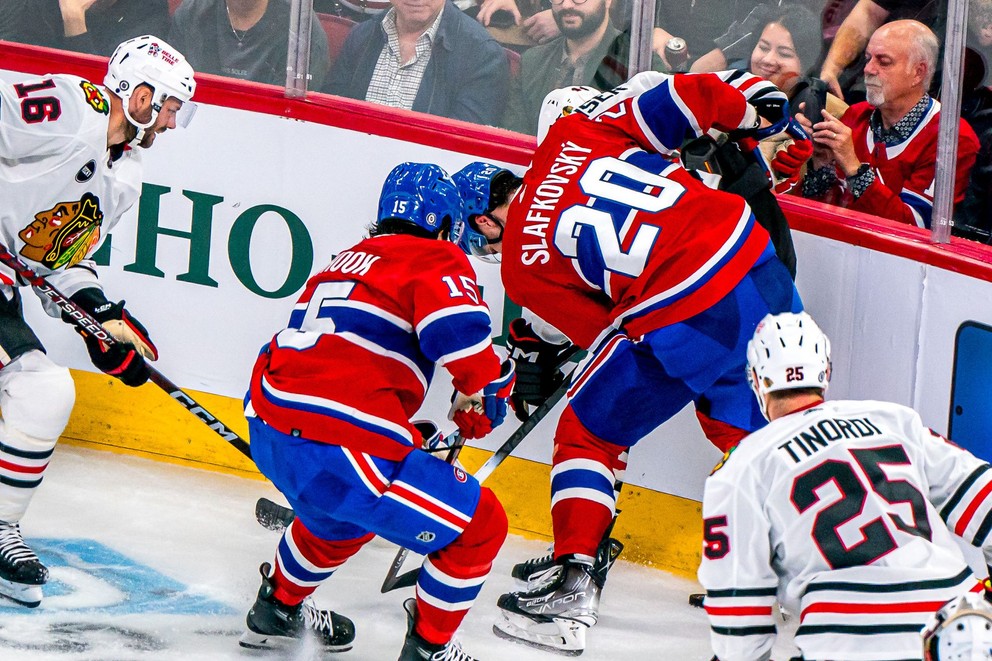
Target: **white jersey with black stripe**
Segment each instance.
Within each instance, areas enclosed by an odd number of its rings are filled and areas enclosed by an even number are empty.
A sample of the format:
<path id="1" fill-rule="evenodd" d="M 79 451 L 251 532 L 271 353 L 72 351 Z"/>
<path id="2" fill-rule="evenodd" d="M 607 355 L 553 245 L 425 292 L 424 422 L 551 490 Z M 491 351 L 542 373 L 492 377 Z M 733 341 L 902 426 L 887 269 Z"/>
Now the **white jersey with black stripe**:
<path id="1" fill-rule="evenodd" d="M 954 537 L 983 548 L 989 558 L 989 534 L 992 527 L 992 472 L 987 464 L 924 426 L 918 414 L 908 407 L 876 401 L 832 401 L 779 418 L 743 441 L 707 479 L 703 504 L 704 546 L 699 578 L 707 592 L 706 607 L 710 620 L 714 650 L 722 661 L 768 658 L 775 634 L 772 607 L 776 601 L 801 620 L 795 641 L 807 659 L 912 659 L 922 657 L 919 633 L 929 616 L 947 600 L 978 586 Z"/>

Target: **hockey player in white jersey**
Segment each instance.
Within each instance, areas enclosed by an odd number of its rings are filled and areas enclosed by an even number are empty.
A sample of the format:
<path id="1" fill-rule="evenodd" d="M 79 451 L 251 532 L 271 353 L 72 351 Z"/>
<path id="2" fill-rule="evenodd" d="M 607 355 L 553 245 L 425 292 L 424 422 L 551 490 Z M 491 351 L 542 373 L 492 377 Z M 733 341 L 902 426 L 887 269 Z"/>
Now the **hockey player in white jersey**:
<path id="1" fill-rule="evenodd" d="M 141 148 L 149 148 L 159 135 L 190 116 L 195 73 L 182 55 L 161 39 L 147 35 L 122 43 L 111 57 L 103 88 L 72 75 L 48 75 L 15 83 L 0 80 L 0 240 L 5 247 L 97 319 L 120 342 L 109 348 L 91 336 L 83 336 L 94 366 L 134 387 L 148 380 L 147 360 L 158 356 L 145 328 L 125 309 L 123 301 L 114 304 L 106 298 L 90 258 L 123 215 L 138 199 L 141 185 Z M 0 265 L 0 542 L 0 594 L 30 607 L 39 605 L 48 571 L 22 539 L 19 523 L 43 477 L 55 445 L 68 420 L 76 395 L 68 370 L 49 359 L 39 339 L 24 320 L 19 289 L 25 284 L 10 268 Z M 59 316 L 59 310 L 42 298 L 50 315 Z"/>
<path id="2" fill-rule="evenodd" d="M 923 659 L 920 633 L 935 611 L 949 600 L 983 589 L 964 558 L 954 536 L 983 549 L 987 561 L 992 558 L 992 472 L 989 465 L 928 429 L 911 408 L 878 401 L 823 401 L 830 372 L 829 341 L 806 313 L 765 316 L 748 347 L 748 369 L 753 389 L 770 425 L 741 440 L 707 479 L 703 504 L 704 529 L 703 556 L 698 576 L 706 591 L 705 606 L 710 621 L 713 650 L 720 661 L 768 660 L 777 633 L 772 614 L 776 601 L 799 621 L 795 642 L 807 660 Z"/>

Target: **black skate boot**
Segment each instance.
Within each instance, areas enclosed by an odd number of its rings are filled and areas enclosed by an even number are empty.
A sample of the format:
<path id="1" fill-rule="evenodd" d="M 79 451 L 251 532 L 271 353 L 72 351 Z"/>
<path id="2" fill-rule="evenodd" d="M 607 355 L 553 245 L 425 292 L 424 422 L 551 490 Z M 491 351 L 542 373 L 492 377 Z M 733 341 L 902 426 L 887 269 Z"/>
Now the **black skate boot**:
<path id="1" fill-rule="evenodd" d="M 511 573 L 512 577 L 525 584 L 528 590 L 532 590 L 539 586 L 550 577 L 549 572 L 555 567 L 553 545 L 545 555 L 524 561 L 513 566 Z M 607 536 L 600 543 L 594 565 L 594 569 L 598 576 L 601 588 L 605 583 L 607 574 L 624 548 L 623 543 L 616 539 Z"/>
<path id="2" fill-rule="evenodd" d="M 20 604 L 33 608 L 40 604 L 42 597 L 42 587 L 48 580 L 48 570 L 41 562 L 35 553 L 24 543 L 18 523 L 0 522 L 0 594 Z"/>
<path id="3" fill-rule="evenodd" d="M 572 556 L 562 556 L 549 572 L 544 582 L 530 591 L 504 594 L 499 599 L 500 617 L 492 629 L 497 636 L 543 649 L 571 656 L 579 656 L 584 650 L 587 629 L 595 625 L 598 619 L 598 606 L 602 585 L 599 575 L 591 565 L 577 560 Z"/>
<path id="4" fill-rule="evenodd" d="M 544 575 L 555 566 L 554 559 L 553 546 L 551 546 L 546 554 L 514 565 L 511 571 L 511 576 L 524 584 L 528 584 L 532 582 L 536 584 L 540 582 L 540 577 Z"/>
<path id="5" fill-rule="evenodd" d="M 453 640 L 446 644 L 441 645 L 429 643 L 417 634 L 414 627 L 415 621 L 416 599 L 410 598 L 405 601 L 403 606 L 407 614 L 408 629 L 403 648 L 398 661 L 478 661 L 462 650 L 457 642 Z"/>
<path id="6" fill-rule="evenodd" d="M 350 619 L 330 611 L 317 609 L 307 600 L 296 606 L 285 605 L 273 597 L 273 587 L 270 575 L 271 567 L 269 563 L 263 563 L 260 568 L 262 583 L 256 600 L 246 618 L 247 629 L 239 641 L 240 646 L 251 649 L 284 649 L 296 647 L 304 636 L 312 635 L 325 652 L 343 652 L 351 649 L 355 636 L 354 624 Z"/>

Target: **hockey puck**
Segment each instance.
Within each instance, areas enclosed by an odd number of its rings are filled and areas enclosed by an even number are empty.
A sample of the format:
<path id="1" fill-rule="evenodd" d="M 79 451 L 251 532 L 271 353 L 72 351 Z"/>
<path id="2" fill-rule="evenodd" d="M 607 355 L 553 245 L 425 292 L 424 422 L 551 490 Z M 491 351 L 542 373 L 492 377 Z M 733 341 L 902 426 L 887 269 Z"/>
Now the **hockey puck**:
<path id="1" fill-rule="evenodd" d="M 688 602 L 690 606 L 697 608 L 703 608 L 705 595 L 704 593 L 693 593 L 688 596 Z"/>

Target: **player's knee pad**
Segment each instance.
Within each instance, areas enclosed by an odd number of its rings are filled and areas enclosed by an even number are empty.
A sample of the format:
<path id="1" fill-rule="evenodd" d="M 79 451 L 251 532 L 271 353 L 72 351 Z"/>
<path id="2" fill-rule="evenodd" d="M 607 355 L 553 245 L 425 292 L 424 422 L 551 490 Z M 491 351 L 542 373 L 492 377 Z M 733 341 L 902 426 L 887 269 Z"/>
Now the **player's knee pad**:
<path id="1" fill-rule="evenodd" d="M 61 435 L 67 423 L 75 401 L 74 383 L 68 369 L 52 362 L 43 352 L 35 350 L 24 354 L 0 370 L 0 412 L 8 429 L 14 429 L 30 437 L 53 442 Z"/>
<path id="2" fill-rule="evenodd" d="M 459 537 L 442 551 L 464 554 L 458 564 L 489 565 L 499 552 L 508 532 L 508 521 L 503 507 L 493 492 L 488 488 L 482 487 L 480 491 L 480 499 L 472 518 Z"/>

